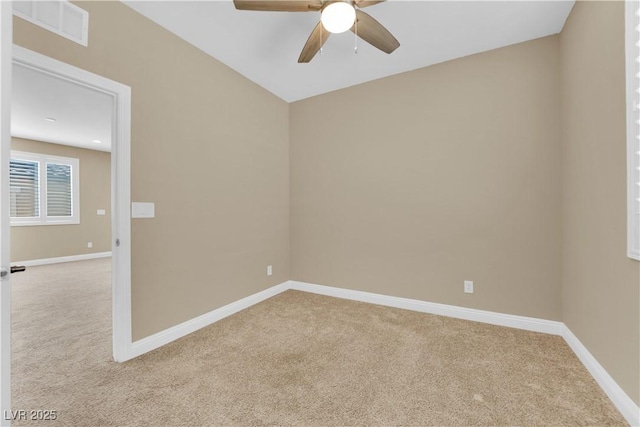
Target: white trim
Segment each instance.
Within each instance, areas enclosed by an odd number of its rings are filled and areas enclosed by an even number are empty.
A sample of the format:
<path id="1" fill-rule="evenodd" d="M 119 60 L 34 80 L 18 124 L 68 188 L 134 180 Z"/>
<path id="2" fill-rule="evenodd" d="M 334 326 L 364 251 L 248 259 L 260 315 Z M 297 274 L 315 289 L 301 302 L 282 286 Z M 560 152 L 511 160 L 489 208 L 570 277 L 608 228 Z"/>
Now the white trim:
<path id="1" fill-rule="evenodd" d="M 640 8 L 640 3 L 636 0 L 626 0 L 625 5 L 625 39 L 626 61 L 626 94 L 627 130 L 626 134 L 627 138 L 627 256 L 633 259 L 640 260 L 640 126 L 640 98 L 637 91 L 640 90 L 640 81 L 637 76 L 640 70 L 638 63 L 640 53 L 638 39 L 639 31 L 638 24 L 639 20 L 638 15 Z"/>
<path id="2" fill-rule="evenodd" d="M 515 315 L 505 314 L 423 301 L 339 288 L 294 281 L 290 281 L 289 288 L 292 289 L 357 301 L 427 313 L 496 325 L 555 335 L 562 335 L 562 322 Z"/>
<path id="3" fill-rule="evenodd" d="M 192 319 L 135 342 L 132 344 L 131 358 L 136 357 L 176 340 L 209 325 L 267 299 L 287 290 L 289 282 L 285 282 L 244 298 Z"/>
<path id="4" fill-rule="evenodd" d="M 113 359 L 119 362 L 127 360 L 131 350 L 131 251 L 130 210 L 130 143 L 131 121 L 131 88 L 125 85 L 13 44 L 13 62 L 31 69 L 77 85 L 84 86 L 112 97 L 114 107 L 112 125 L 111 179 L 112 238 L 113 266 L 112 280 L 113 296 L 112 300 L 113 342 Z M 119 247 L 114 243 L 119 240 Z"/>
<path id="5" fill-rule="evenodd" d="M 610 399 L 631 426 L 640 426 L 640 409 L 591 354 L 588 350 L 579 340 L 565 324 L 563 324 L 562 332 L 562 336 L 569 346 Z"/>
<path id="6" fill-rule="evenodd" d="M 11 113 L 12 63 L 11 58 L 13 33 L 12 29 L 13 17 L 11 11 L 11 2 L 0 1 L 0 140 L 0 202 L 0 267 L 8 271 L 10 263 L 10 213 L 8 200 L 9 190 L 9 165 L 11 141 L 10 129 Z M 11 409 L 11 281 L 10 275 L 1 283 L 0 290 L 0 414 L 4 414 Z M 0 417 L 0 425 L 5 426 L 11 425 L 11 421 Z"/>
<path id="7" fill-rule="evenodd" d="M 111 181 L 112 237 L 112 247 L 114 252 L 112 281 L 113 293 L 113 350 L 114 360 L 120 362 L 127 360 L 131 351 L 132 341 L 131 275 L 131 216 L 130 212 L 131 200 L 130 192 L 131 168 L 130 140 L 131 136 L 131 88 L 114 82 L 113 93 L 116 99 L 112 122 L 112 133 L 113 137 L 111 149 Z"/>
<path id="8" fill-rule="evenodd" d="M 94 253 L 60 257 L 41 259 L 22 261 L 12 262 L 11 265 L 32 266 L 47 265 L 61 263 L 78 261 L 94 259 L 111 257 L 113 252 L 106 252 Z"/>

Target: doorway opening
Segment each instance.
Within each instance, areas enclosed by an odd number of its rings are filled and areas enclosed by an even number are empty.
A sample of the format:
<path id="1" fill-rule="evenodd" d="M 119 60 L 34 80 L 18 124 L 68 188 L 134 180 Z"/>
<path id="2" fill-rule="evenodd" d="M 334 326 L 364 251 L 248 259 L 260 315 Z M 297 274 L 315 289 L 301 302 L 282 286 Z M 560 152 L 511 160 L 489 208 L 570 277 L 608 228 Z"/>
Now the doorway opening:
<path id="1" fill-rule="evenodd" d="M 11 288 L 12 310 L 12 392 L 14 403 L 22 408 L 29 401 L 46 403 L 48 383 L 64 369 L 72 372 L 76 364 L 110 358 L 111 316 L 111 139 L 113 100 L 109 95 L 14 62 L 12 72 L 11 142 L 9 173 L 10 184 L 11 271 L 27 270 L 13 275 Z"/>
<path id="2" fill-rule="evenodd" d="M 26 264 L 28 276 L 29 265 L 50 264 L 33 270 L 48 268 L 59 273 L 63 282 L 67 271 L 74 276 L 65 282 L 70 286 L 67 293 L 56 297 L 64 308 L 64 300 L 82 306 L 83 302 L 78 293 L 72 291 L 83 289 L 83 274 L 91 275 L 92 269 L 103 282 L 103 293 L 93 295 L 94 299 L 111 300 L 111 305 L 104 314 L 111 317 L 110 325 L 112 344 L 110 352 L 114 361 L 122 362 L 131 358 L 130 219 L 130 87 L 26 49 L 13 45 L 13 87 L 17 95 L 11 104 L 17 114 L 12 113 L 12 159 L 16 177 L 27 176 L 31 172 L 31 179 L 11 183 L 10 194 L 13 199 L 11 230 L 20 241 L 12 238 L 12 264 Z M 27 109 L 32 117 L 16 119 Z M 85 296 L 85 306 L 91 299 L 90 294 Z M 57 104 L 59 108 L 54 111 L 50 107 Z M 75 146 L 62 146 L 63 141 Z M 76 124 L 65 128 L 71 120 Z M 84 266 L 90 269 L 82 274 Z M 47 304 L 40 298 L 40 304 Z"/>

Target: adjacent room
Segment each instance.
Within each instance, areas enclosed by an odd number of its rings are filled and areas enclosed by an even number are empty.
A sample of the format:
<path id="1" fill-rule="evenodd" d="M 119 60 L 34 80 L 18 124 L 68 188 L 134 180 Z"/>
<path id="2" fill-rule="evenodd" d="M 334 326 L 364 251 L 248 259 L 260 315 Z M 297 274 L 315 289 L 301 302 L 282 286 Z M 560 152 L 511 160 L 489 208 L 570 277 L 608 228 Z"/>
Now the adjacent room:
<path id="1" fill-rule="evenodd" d="M 111 298 L 111 158 L 112 99 L 97 91 L 23 65 L 13 64 L 10 179 L 11 243 L 11 264 L 14 269 L 26 269 L 15 276 L 12 285 L 12 351 L 14 383 L 13 392 L 19 395 L 24 387 L 50 392 L 51 383 L 33 371 L 33 366 L 66 366 L 70 370 L 78 361 L 66 356 L 82 353 L 77 343 L 111 342 Z"/>
<path id="2" fill-rule="evenodd" d="M 56 88 L 41 85 L 50 77 L 13 67 L 14 115 L 29 104 L 33 122 L 12 126 L 12 170 L 30 178 L 12 182 L 11 262 L 27 269 L 10 277 L 13 294 L 11 404 L 3 419 L 19 426 L 43 421 L 65 426 L 140 425 L 640 425 L 640 171 L 638 1 L 411 1 L 239 0 L 227 1 L 17 2 L 13 7 L 14 62 L 17 53 L 115 83 L 114 96 L 76 92 L 78 85 L 58 79 Z M 23 92 L 54 102 L 70 99 L 69 108 L 50 112 L 16 96 Z M 345 22 L 332 21 L 331 12 L 343 7 Z M 72 144 L 71 130 L 82 132 L 83 144 Z M 75 117 L 75 128 L 64 128 L 65 117 Z"/>
<path id="3" fill-rule="evenodd" d="M 12 239 L 11 263 L 26 266 L 74 261 L 110 256 L 110 206 L 111 202 L 110 181 L 110 148 L 112 113 L 112 99 L 98 92 L 21 65 L 13 65 L 11 170 L 10 184 Z"/>

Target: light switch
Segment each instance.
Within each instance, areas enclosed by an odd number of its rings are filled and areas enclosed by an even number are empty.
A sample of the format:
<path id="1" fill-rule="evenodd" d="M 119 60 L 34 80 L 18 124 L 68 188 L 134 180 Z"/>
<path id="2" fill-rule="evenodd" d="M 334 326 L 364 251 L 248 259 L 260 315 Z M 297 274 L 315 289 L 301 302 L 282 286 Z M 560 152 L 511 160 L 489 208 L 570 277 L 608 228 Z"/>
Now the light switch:
<path id="1" fill-rule="evenodd" d="M 97 211 L 97 215 L 100 216 L 102 216 L 106 215 L 106 210 L 104 209 L 98 209 Z"/>
<path id="2" fill-rule="evenodd" d="M 155 203 L 139 202 L 133 202 L 131 212 L 132 214 L 132 218 L 155 218 Z"/>

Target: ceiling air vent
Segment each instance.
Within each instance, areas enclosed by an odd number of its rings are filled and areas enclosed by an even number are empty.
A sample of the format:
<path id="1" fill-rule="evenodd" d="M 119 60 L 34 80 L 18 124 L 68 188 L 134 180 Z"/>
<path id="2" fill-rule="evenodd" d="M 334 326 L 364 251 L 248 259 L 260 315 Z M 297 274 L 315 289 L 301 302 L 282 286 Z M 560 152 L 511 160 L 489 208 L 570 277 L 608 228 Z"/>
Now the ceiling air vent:
<path id="1" fill-rule="evenodd" d="M 88 12 L 73 4 L 65 0 L 47 1 L 21 0 L 13 2 L 13 13 L 17 16 L 63 37 L 67 38 L 84 46 L 88 46 Z"/>

